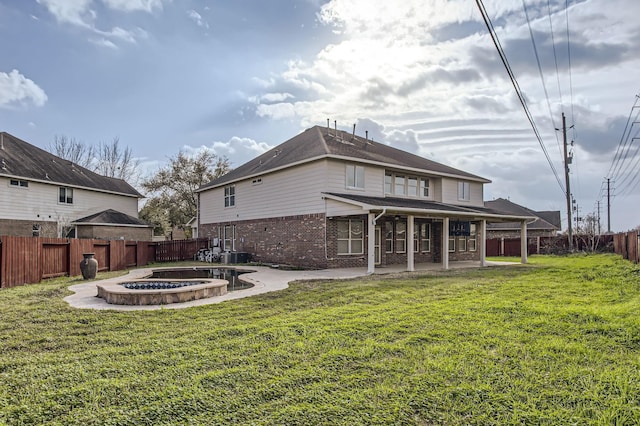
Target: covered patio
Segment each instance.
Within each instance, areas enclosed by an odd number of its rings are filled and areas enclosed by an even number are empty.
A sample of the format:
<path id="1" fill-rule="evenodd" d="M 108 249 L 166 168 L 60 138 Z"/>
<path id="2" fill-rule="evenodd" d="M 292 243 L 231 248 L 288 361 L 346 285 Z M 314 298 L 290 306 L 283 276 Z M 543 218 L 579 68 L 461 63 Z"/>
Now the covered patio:
<path id="1" fill-rule="evenodd" d="M 401 219 L 406 225 L 406 244 L 402 253 L 406 261 L 403 271 L 416 271 L 419 265 L 425 266 L 424 262 L 416 263 L 416 221 L 428 221 L 430 232 L 432 228 L 440 231 L 432 238 L 439 243 L 434 249 L 432 256 L 434 260 L 440 260 L 437 264 L 440 269 L 450 269 L 450 240 L 452 235 L 459 236 L 469 235 L 469 229 L 473 227 L 475 233 L 477 252 L 474 256 L 479 266 L 486 266 L 486 235 L 487 223 L 500 222 L 519 222 L 521 230 L 521 263 L 527 263 L 527 223 L 536 219 L 530 216 L 518 216 L 482 207 L 453 205 L 424 200 L 387 197 L 375 197 L 326 193 L 325 198 L 358 208 L 360 215 L 366 214 L 367 274 L 376 273 L 376 268 L 380 268 L 381 235 L 380 224 L 386 221 Z M 393 266 L 397 265 L 384 265 L 385 268 Z"/>

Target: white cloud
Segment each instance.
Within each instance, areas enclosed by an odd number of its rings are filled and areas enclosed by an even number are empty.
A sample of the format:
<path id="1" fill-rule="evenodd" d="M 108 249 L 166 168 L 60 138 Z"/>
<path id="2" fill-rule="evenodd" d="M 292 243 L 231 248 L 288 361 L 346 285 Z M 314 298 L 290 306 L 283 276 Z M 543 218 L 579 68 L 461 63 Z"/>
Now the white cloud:
<path id="1" fill-rule="evenodd" d="M 92 0 L 37 0 L 38 3 L 44 5 L 50 13 L 54 15 L 58 22 L 65 23 L 69 23 L 83 27 L 90 28 L 96 16 L 95 11 L 91 10 L 90 7 L 92 3 Z"/>
<path id="2" fill-rule="evenodd" d="M 196 156 L 201 150 L 209 150 L 219 157 L 225 157 L 229 160 L 231 167 L 237 167 L 271 149 L 273 147 L 263 142 L 258 142 L 252 139 L 234 136 L 225 142 L 221 141 L 214 141 L 208 146 L 203 145 L 198 147 L 194 147 L 187 145 L 183 146 L 182 150 L 189 155 Z"/>
<path id="3" fill-rule="evenodd" d="M 31 102 L 36 106 L 43 106 L 46 102 L 48 98 L 45 92 L 36 83 L 22 75 L 18 70 L 14 69 L 9 73 L 0 72 L 0 107 L 9 106 L 16 104 Z"/>
<path id="4" fill-rule="evenodd" d="M 112 42 L 111 41 L 104 38 L 95 39 L 90 37 L 89 41 L 94 44 L 100 46 L 105 47 L 116 50 L 118 49 L 118 46 L 116 45 Z"/>
<path id="5" fill-rule="evenodd" d="M 102 0 L 105 5 L 112 9 L 126 12 L 139 11 L 143 11 L 151 13 L 155 9 L 163 10 L 163 0 Z"/>
<path id="6" fill-rule="evenodd" d="M 208 29 L 209 27 L 208 22 L 204 21 L 202 17 L 199 13 L 194 10 L 189 10 L 186 15 L 200 27 L 206 28 Z"/>
<path id="7" fill-rule="evenodd" d="M 113 27 L 110 31 L 105 31 L 100 29 L 95 25 L 98 18 L 97 13 L 91 7 L 93 4 L 93 0 L 37 0 L 39 4 L 44 5 L 48 10 L 55 17 L 58 22 L 76 25 L 102 37 L 101 39 L 89 38 L 89 41 L 97 45 L 104 46 L 111 48 L 117 48 L 116 41 L 123 41 L 129 43 L 136 43 L 138 39 L 147 37 L 147 32 L 138 27 L 133 30 L 127 30 L 117 26 Z M 162 0 L 102 0 L 107 6 L 115 10 L 125 12 L 129 12 L 139 10 L 150 12 L 155 8 L 162 9 Z"/>
<path id="8" fill-rule="evenodd" d="M 283 119 L 287 119 L 295 117 L 296 113 L 296 109 L 294 105 L 289 103 L 277 103 L 275 104 L 261 104 L 257 106 L 256 112 L 258 116 L 263 117 L 269 117 L 278 120 Z"/>

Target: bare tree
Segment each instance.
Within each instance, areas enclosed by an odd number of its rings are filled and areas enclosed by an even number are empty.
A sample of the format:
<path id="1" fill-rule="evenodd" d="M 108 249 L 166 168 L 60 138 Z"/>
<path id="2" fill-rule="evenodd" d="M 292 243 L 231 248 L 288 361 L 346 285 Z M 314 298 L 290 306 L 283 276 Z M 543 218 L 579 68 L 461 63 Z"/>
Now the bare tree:
<path id="1" fill-rule="evenodd" d="M 64 135 L 55 135 L 53 143 L 49 145 L 48 150 L 61 158 L 68 160 L 85 168 L 92 169 L 92 164 L 94 160 L 94 147 L 86 144 L 72 137 L 70 138 Z"/>
<path id="2" fill-rule="evenodd" d="M 132 149 L 129 147 L 122 148 L 119 143 L 119 138 L 115 136 L 110 143 L 102 142 L 98 145 L 97 160 L 95 170 L 96 172 L 105 176 L 117 178 L 128 181 L 136 177 L 137 171 L 140 161 L 133 157 Z"/>
<path id="3" fill-rule="evenodd" d="M 85 144 L 72 137 L 62 136 L 55 135 L 53 144 L 49 145 L 48 150 L 59 157 L 63 158 L 97 173 L 106 176 L 124 180 L 133 185 L 136 186 L 140 177 L 138 167 L 141 161 L 133 157 L 133 153 L 130 147 L 121 147 L 118 137 L 114 137 L 111 142 L 100 142 L 97 147 Z"/>

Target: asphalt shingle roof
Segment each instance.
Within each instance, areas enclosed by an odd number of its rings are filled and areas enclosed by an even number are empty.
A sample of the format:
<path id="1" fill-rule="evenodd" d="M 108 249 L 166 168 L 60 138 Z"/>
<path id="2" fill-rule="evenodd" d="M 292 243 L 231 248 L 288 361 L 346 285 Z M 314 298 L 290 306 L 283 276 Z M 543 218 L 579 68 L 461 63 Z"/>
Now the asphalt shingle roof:
<path id="1" fill-rule="evenodd" d="M 29 179 L 68 186 L 88 188 L 100 191 L 110 192 L 140 198 L 141 194 L 124 180 L 100 175 L 76 164 L 56 156 L 42 149 L 28 143 L 5 132 L 0 132 L 0 175 Z"/>
<path id="2" fill-rule="evenodd" d="M 112 209 L 108 209 L 76 220 L 73 223 L 82 224 L 103 224 L 126 225 L 146 226 L 147 227 L 152 226 L 144 221 L 137 218 Z"/>
<path id="3" fill-rule="evenodd" d="M 504 213 L 511 214 L 531 216 L 537 218 L 532 222 L 527 224 L 528 230 L 560 230 L 560 216 L 559 211 L 536 212 L 527 208 L 502 198 L 484 202 L 485 206 Z M 488 225 L 488 229 L 520 229 L 520 223 L 514 222 L 506 222 L 508 223 L 492 224 Z M 555 224 L 549 221 L 558 222 Z"/>
<path id="4" fill-rule="evenodd" d="M 316 159 L 331 157 L 341 157 L 368 162 L 375 162 L 402 169 L 410 168 L 424 170 L 435 174 L 456 176 L 488 183 L 489 180 L 427 159 L 393 147 L 388 145 L 376 142 L 342 131 L 319 126 L 314 126 L 272 149 L 235 169 L 225 175 L 202 186 L 199 190 L 203 190 L 267 172 Z"/>
<path id="5" fill-rule="evenodd" d="M 350 194 L 332 193 L 325 193 L 328 195 L 341 198 L 370 206 L 404 209 L 417 209 L 433 211 L 440 211 L 448 213 L 459 213 L 466 216 L 470 215 L 485 216 L 501 216 L 507 219 L 530 217 L 533 215 L 527 214 L 518 214 L 495 210 L 487 207 L 465 206 L 461 206 L 425 200 L 405 198 L 389 197 L 376 197 Z"/>

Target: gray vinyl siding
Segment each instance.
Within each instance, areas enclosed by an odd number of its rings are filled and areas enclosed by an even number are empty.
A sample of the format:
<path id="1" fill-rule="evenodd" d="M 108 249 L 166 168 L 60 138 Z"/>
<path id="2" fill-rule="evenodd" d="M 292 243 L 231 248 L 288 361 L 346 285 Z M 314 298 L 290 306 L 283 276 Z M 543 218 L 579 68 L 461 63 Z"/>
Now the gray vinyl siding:
<path id="1" fill-rule="evenodd" d="M 324 213 L 324 201 L 321 194 L 326 191 L 327 185 L 328 168 L 326 159 L 275 172 L 250 178 L 235 183 L 235 206 L 224 208 L 224 187 L 220 187 L 200 193 L 200 222 L 204 224 L 233 221 L 318 213 Z M 258 178 L 262 180 L 260 184 L 254 184 L 253 180 Z"/>
<path id="2" fill-rule="evenodd" d="M 468 181 L 470 185 L 470 197 L 469 201 L 458 200 L 458 182 L 463 180 L 457 179 L 443 178 L 441 186 L 442 190 L 442 202 L 444 203 L 458 205 L 465 205 L 482 207 L 484 206 L 483 197 L 483 184 L 478 182 Z"/>
<path id="3" fill-rule="evenodd" d="M 138 198 L 87 190 L 88 189 L 73 188 L 73 204 L 58 203 L 59 189 L 65 185 L 50 184 L 28 181 L 28 187 L 17 187 L 9 185 L 10 179 L 2 177 L 0 181 L 0 219 L 44 221 L 66 223 L 108 209 L 113 209 L 132 216 L 137 217 L 138 211 Z"/>

